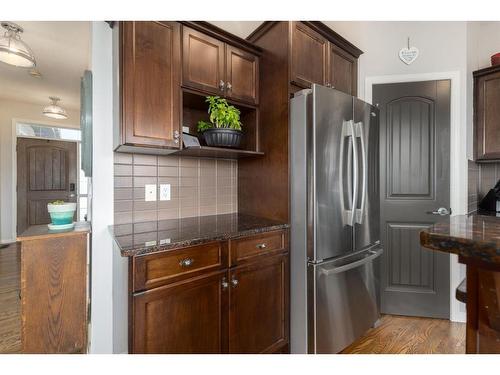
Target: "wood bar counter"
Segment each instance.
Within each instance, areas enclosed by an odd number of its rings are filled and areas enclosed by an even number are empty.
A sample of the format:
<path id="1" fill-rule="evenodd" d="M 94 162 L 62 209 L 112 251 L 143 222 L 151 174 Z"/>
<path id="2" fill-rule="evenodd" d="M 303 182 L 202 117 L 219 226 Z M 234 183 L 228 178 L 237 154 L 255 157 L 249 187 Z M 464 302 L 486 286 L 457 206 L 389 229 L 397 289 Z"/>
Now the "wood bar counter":
<path id="1" fill-rule="evenodd" d="M 90 228 L 87 223 L 78 223 L 74 230 L 66 231 L 49 231 L 46 225 L 31 226 L 16 239 L 21 242 L 21 340 L 23 353 L 85 353 L 87 349 L 87 326 L 88 274 L 87 270 L 88 238 Z"/>
<path id="2" fill-rule="evenodd" d="M 434 250 L 457 254 L 460 262 L 465 264 L 467 268 L 467 281 L 466 285 L 467 311 L 466 353 L 500 353 L 500 218 L 494 216 L 480 215 L 473 214 L 456 216 L 423 230 L 420 234 L 421 245 Z"/>

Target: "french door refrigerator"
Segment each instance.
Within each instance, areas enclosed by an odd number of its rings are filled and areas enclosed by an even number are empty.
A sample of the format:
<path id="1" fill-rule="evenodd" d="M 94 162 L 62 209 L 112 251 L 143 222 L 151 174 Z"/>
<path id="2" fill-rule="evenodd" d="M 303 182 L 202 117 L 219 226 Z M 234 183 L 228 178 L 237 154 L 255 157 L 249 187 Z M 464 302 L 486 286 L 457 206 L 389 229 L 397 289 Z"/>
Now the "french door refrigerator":
<path id="1" fill-rule="evenodd" d="M 300 90 L 291 100 L 291 297 L 291 353 L 336 353 L 341 351 L 375 324 L 379 317 L 379 295 L 376 275 L 377 259 L 381 254 L 379 222 L 379 136 L 378 109 L 356 98 L 331 88 L 313 84 L 312 89 Z"/>

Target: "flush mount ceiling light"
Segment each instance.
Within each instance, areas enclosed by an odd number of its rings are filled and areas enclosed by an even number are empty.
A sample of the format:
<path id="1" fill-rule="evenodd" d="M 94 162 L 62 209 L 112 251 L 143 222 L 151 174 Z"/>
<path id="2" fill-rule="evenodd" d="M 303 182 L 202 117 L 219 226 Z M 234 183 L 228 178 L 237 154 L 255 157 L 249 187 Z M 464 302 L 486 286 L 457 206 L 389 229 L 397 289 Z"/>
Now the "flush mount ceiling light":
<path id="1" fill-rule="evenodd" d="M 67 113 L 66 112 L 62 107 L 57 104 L 58 101 L 60 101 L 60 98 L 52 96 L 48 98 L 53 102 L 50 105 L 46 106 L 43 110 L 43 114 L 48 117 L 56 119 L 67 119 L 68 117 Z"/>
<path id="2" fill-rule="evenodd" d="M 3 36 L 0 37 L 0 61 L 17 67 L 30 68 L 35 67 L 36 63 L 34 55 L 32 51 L 27 44 L 22 41 L 20 35 L 23 31 L 23 28 L 16 24 L 11 22 L 2 21 L 1 25 L 6 31 Z"/>

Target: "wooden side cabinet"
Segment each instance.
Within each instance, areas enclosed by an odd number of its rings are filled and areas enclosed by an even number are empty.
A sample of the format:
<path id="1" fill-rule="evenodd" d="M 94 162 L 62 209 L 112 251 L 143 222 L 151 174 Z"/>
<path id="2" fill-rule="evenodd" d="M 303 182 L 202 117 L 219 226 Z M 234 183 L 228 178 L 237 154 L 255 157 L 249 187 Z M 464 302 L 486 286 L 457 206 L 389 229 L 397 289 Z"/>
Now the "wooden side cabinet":
<path id="1" fill-rule="evenodd" d="M 119 95 L 120 118 L 115 137 L 115 150 L 126 151 L 131 151 L 135 148 L 145 150 L 149 148 L 156 148 L 160 154 L 162 149 L 171 150 L 180 150 L 180 76 L 181 72 L 180 25 L 176 22 L 119 22 L 119 72 L 120 76 Z"/>
<path id="2" fill-rule="evenodd" d="M 17 238 L 21 245 L 21 341 L 23 353 L 49 354 L 80 353 L 87 353 L 88 303 L 88 274 L 87 270 L 88 256 L 88 239 L 89 225 L 81 224 L 78 230 L 68 232 L 50 233 L 46 225 L 38 225 L 30 227 Z"/>
<path id="3" fill-rule="evenodd" d="M 280 353 L 288 351 L 289 331 L 289 281 L 288 230 L 281 230 L 220 242 L 200 245 L 131 258 L 130 281 L 129 352 L 134 353 L 161 353 L 166 354 L 179 353 Z M 211 249 L 220 249 L 220 255 L 210 261 L 202 254 Z M 136 281 L 149 279 L 151 274 L 163 276 L 150 284 Z M 249 252 L 250 247 L 257 248 L 258 252 Z M 151 263 L 149 269 L 140 265 Z"/>
<path id="4" fill-rule="evenodd" d="M 477 161 L 500 160 L 500 96 L 500 66 L 495 66 L 477 71 L 473 73 L 474 79 L 474 122 L 475 144 L 475 153 Z"/>

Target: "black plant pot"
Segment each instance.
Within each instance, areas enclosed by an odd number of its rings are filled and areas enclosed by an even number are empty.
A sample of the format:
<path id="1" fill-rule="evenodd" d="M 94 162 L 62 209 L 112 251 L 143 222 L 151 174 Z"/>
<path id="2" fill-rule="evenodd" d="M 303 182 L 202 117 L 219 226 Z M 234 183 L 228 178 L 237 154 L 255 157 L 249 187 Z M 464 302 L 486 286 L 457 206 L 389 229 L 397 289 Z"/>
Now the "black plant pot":
<path id="1" fill-rule="evenodd" d="M 216 128 L 212 129 L 208 129 L 203 132 L 204 139 L 207 145 L 213 147 L 228 147 L 235 148 L 239 147 L 243 133 L 239 130 L 224 128 Z"/>

